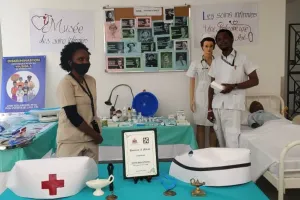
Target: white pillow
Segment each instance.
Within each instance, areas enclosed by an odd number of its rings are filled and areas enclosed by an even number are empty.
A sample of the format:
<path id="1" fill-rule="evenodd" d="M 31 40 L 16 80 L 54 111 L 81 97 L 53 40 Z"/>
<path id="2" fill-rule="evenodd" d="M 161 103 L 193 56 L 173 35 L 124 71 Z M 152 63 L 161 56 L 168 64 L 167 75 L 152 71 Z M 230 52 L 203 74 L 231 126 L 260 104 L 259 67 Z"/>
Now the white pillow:
<path id="1" fill-rule="evenodd" d="M 247 110 L 243 111 L 241 113 L 241 125 L 248 125 L 248 117 L 250 114 L 251 113 Z"/>

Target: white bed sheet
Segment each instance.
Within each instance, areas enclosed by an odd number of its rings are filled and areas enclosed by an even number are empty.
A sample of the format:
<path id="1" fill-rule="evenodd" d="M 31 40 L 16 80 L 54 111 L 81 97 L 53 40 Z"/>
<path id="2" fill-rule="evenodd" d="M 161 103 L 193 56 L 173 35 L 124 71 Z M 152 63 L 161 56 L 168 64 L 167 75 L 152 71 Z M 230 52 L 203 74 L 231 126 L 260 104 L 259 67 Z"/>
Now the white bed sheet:
<path id="1" fill-rule="evenodd" d="M 300 140 L 300 125 L 293 125 L 289 120 L 281 119 L 267 122 L 263 126 L 256 129 L 252 129 L 247 126 L 242 126 L 242 132 L 240 136 L 240 148 L 247 148 L 251 150 L 251 172 L 252 180 L 255 181 L 266 171 L 268 170 L 275 175 L 278 176 L 279 168 L 279 162 L 280 154 L 282 150 L 285 146 L 291 142 L 296 140 Z M 285 170 L 291 170 L 300 169 L 300 147 L 298 146 L 290 150 L 286 157 L 285 164 Z M 300 172 L 285 172 L 285 177 L 300 177 Z"/>

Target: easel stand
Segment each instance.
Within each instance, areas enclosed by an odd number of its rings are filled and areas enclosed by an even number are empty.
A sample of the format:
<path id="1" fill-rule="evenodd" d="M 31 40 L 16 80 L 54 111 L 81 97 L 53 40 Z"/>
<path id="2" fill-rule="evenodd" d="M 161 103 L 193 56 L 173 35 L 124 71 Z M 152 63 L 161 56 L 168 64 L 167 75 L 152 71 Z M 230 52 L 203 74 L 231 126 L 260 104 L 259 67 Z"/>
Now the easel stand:
<path id="1" fill-rule="evenodd" d="M 141 181 L 144 179 L 148 180 L 146 181 L 150 183 L 152 178 L 152 176 L 145 176 L 143 177 L 134 177 L 133 179 L 135 184 L 138 184 L 136 183 L 140 180 Z"/>

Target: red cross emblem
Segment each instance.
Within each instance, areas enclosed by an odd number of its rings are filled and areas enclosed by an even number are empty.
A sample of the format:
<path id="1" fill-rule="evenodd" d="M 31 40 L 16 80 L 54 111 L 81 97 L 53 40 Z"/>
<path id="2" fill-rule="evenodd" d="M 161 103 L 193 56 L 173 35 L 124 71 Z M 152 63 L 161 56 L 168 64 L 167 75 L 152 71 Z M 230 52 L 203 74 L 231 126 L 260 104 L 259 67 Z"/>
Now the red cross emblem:
<path id="1" fill-rule="evenodd" d="M 61 188 L 64 187 L 64 180 L 57 180 L 57 175 L 55 174 L 49 174 L 49 180 L 47 181 L 42 181 L 41 184 L 41 188 L 44 189 L 48 189 L 49 191 L 49 195 L 57 195 L 57 188 Z"/>

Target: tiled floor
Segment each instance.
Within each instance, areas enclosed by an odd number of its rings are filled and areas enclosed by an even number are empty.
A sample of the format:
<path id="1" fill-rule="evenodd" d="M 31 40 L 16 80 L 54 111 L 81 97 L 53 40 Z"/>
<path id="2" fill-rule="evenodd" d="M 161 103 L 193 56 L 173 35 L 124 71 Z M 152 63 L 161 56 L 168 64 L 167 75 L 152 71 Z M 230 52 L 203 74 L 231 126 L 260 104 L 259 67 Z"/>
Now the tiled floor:
<path id="1" fill-rule="evenodd" d="M 270 200 L 277 200 L 278 194 L 278 193 L 274 186 L 267 181 L 264 177 L 261 177 L 256 183 L 261 190 L 267 195 Z M 300 200 L 300 189 L 294 189 L 292 190 L 287 190 L 286 194 L 284 199 L 287 200 Z"/>

